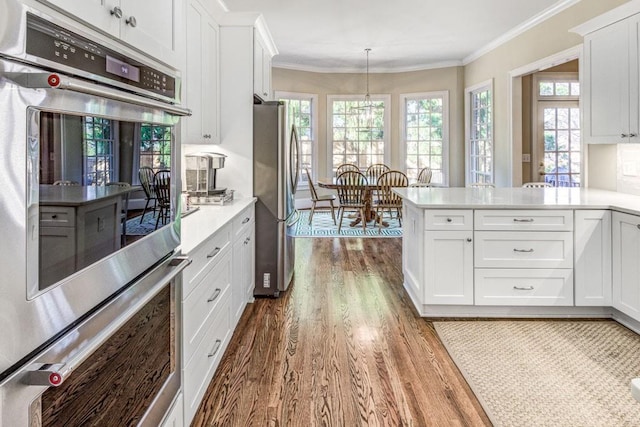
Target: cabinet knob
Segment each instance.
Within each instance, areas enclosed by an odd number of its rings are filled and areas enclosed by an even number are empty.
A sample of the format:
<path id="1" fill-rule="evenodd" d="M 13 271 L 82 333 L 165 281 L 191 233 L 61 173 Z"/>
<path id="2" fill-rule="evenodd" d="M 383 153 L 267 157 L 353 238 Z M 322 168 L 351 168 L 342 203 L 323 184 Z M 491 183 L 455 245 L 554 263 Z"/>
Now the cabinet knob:
<path id="1" fill-rule="evenodd" d="M 122 17 L 123 13 L 121 8 L 116 6 L 110 11 L 111 15 L 117 17 L 115 18 L 119 19 Z"/>
<path id="2" fill-rule="evenodd" d="M 622 133 L 621 136 L 621 138 L 625 138 L 629 137 L 629 134 Z"/>
<path id="3" fill-rule="evenodd" d="M 631 133 L 630 132 L 629 137 L 633 138 L 639 136 L 635 133 Z"/>
<path id="4" fill-rule="evenodd" d="M 640 224 L 637 224 L 637 228 L 640 229 Z"/>
<path id="5" fill-rule="evenodd" d="M 468 242 L 472 242 L 472 238 L 467 238 L 466 241 Z"/>
<path id="6" fill-rule="evenodd" d="M 446 220 L 449 224 L 450 222 L 451 224 L 452 220 L 451 218 L 447 218 Z"/>
<path id="7" fill-rule="evenodd" d="M 133 28 L 135 28 L 137 25 L 137 21 L 135 17 L 133 16 L 129 16 L 131 17 L 127 18 L 125 22 Z"/>

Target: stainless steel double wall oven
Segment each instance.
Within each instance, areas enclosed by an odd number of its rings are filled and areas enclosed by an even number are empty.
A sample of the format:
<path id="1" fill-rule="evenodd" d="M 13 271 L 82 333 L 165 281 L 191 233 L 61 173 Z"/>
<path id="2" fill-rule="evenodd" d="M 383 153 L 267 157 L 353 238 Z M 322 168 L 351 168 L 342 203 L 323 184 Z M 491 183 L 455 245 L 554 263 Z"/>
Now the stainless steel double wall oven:
<path id="1" fill-rule="evenodd" d="M 179 201 L 179 118 L 189 112 L 180 107 L 180 77 L 177 71 L 64 16 L 36 1 L 0 0 L 0 205 L 3 213 L 0 231 L 0 425 L 84 425 L 103 419 L 106 410 L 132 418 L 113 420 L 121 425 L 157 423 L 180 387 L 179 314 L 179 273 L 188 263 L 175 255 L 180 240 Z M 130 374 L 147 369 L 157 383 L 144 392 L 144 402 L 135 402 L 135 410 L 104 394 L 109 385 L 80 389 L 100 400 L 100 405 L 81 400 L 63 403 L 64 393 L 56 396 L 49 390 L 60 390 L 76 376 L 79 384 L 97 382 L 101 373 L 113 371 Z M 144 167 L 170 175 L 170 215 L 158 221 L 153 211 L 133 220 L 124 217 L 134 211 L 137 194 L 144 200 L 138 173 Z M 109 366 L 93 359 L 103 354 L 116 353 L 131 352 L 129 365 Z M 91 410 L 75 420 L 54 417 L 78 412 L 82 406 Z M 87 363 L 100 367 L 99 372 L 87 372 Z M 128 386 L 124 379 L 111 387 L 122 388 Z M 140 384 L 152 378 L 136 378 Z M 105 418 L 97 424 L 108 425 Z M 111 185 L 124 182 L 131 186 Z"/>

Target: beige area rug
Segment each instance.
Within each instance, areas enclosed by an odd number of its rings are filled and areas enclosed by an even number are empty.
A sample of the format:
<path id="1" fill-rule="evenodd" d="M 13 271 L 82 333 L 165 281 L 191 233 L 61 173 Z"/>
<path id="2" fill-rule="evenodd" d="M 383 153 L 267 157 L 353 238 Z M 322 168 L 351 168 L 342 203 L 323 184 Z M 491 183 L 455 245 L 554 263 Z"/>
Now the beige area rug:
<path id="1" fill-rule="evenodd" d="M 640 336 L 612 321 L 456 321 L 434 322 L 437 332 L 451 356 L 463 374 L 495 426 L 640 426 L 640 403 L 633 399 L 630 392 L 630 379 L 640 376 Z"/>

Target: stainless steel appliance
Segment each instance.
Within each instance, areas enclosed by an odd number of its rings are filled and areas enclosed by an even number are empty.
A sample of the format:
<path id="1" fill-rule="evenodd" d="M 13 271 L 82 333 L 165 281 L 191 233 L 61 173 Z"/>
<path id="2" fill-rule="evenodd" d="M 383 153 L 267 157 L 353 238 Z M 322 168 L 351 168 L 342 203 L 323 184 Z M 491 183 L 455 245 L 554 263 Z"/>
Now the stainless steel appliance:
<path id="1" fill-rule="evenodd" d="M 0 192 L 0 205 L 4 214 L 0 228 L 5 244 L 0 245 L 0 325 L 0 425 L 21 426 L 31 422 L 28 408 L 49 387 L 65 381 L 94 349 L 166 285 L 179 286 L 179 272 L 187 262 L 173 262 L 180 241 L 179 202 L 179 117 L 189 112 L 179 106 L 180 78 L 177 71 L 121 46 L 109 38 L 99 39 L 68 19 L 32 1 L 0 0 L 3 24 L 0 29 L 0 180 L 4 188 Z M 170 218 L 164 226 L 140 234 L 136 240 L 122 247 L 119 230 L 126 218 L 121 215 L 123 195 L 127 190 L 106 184 L 121 180 L 137 186 L 137 167 L 148 165 L 170 170 Z M 180 367 L 174 363 L 155 402 L 143 418 L 151 421 L 164 411 L 180 386 Z"/>
<path id="2" fill-rule="evenodd" d="M 224 167 L 226 155 L 218 153 L 193 153 L 185 155 L 186 161 L 186 168 L 185 172 L 186 180 L 186 187 L 189 195 L 197 197 L 213 195 L 223 193 L 227 188 L 217 188 L 216 181 L 217 170 Z"/>
<path id="3" fill-rule="evenodd" d="M 279 296 L 280 292 L 286 290 L 292 280 L 295 260 L 295 251 L 293 229 L 299 217 L 295 207 L 295 194 L 299 177 L 299 146 L 295 127 L 289 128 L 286 122 L 285 105 L 280 102 L 266 102 L 254 105 L 254 148 L 253 152 L 254 162 L 253 172 L 254 186 L 254 194 L 257 198 L 255 217 L 256 241 L 256 265 L 255 296 Z"/>

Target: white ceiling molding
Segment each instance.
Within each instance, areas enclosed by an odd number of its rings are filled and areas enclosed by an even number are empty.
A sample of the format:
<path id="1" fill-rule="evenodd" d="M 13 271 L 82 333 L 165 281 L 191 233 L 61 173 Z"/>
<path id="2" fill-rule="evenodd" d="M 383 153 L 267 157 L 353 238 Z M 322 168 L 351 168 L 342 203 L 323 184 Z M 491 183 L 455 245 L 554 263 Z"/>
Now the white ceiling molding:
<path id="1" fill-rule="evenodd" d="M 445 61 L 441 62 L 407 67 L 395 67 L 391 68 L 377 67 L 374 68 L 370 67 L 369 72 L 372 74 L 396 73 L 422 71 L 432 69 L 455 67 L 463 65 L 462 61 Z M 322 73 L 343 73 L 347 74 L 354 73 L 363 73 L 363 68 L 334 68 L 330 69 L 310 66 L 304 64 L 286 63 L 274 63 L 272 67 L 300 71 Z"/>
<path id="2" fill-rule="evenodd" d="M 564 0 L 557 3 L 543 11 L 529 20 L 514 28 L 471 54 L 462 60 L 463 65 L 466 65 L 472 62 L 491 51 L 504 44 L 539 24 L 572 6 L 580 2 L 582 0 Z"/>
<path id="3" fill-rule="evenodd" d="M 594 18 L 584 23 L 569 30 L 582 36 L 626 18 L 635 14 L 640 13 L 640 0 L 632 0 L 627 3 L 625 3 L 620 6 Z"/>

